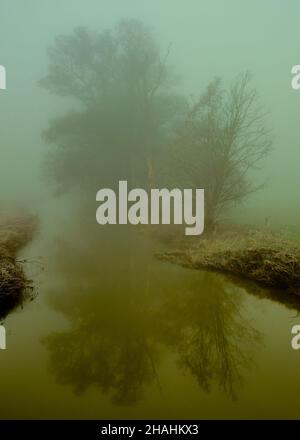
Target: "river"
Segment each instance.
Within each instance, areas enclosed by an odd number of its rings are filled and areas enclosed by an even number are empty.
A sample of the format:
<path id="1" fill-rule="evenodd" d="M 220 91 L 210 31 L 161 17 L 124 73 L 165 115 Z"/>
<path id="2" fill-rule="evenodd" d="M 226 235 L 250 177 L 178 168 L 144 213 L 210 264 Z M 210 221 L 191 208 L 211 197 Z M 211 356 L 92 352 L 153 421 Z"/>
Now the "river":
<path id="1" fill-rule="evenodd" d="M 27 272 L 34 280 L 37 292 L 37 297 L 9 315 L 5 321 L 7 336 L 7 350 L 0 351 L 1 418 L 55 418 L 106 419 L 169 418 L 173 419 L 254 418 L 298 418 L 300 402 L 300 353 L 291 349 L 291 327 L 300 323 L 296 305 L 288 307 L 269 297 L 269 293 L 260 288 L 241 285 L 227 279 L 223 275 L 187 269 L 158 260 L 152 255 L 163 245 L 141 233 L 131 232 L 125 235 L 112 228 L 100 233 L 99 227 L 87 236 L 66 223 L 63 227 L 49 229 L 45 221 L 38 236 L 23 252 L 24 256 L 39 260 L 28 264 Z"/>

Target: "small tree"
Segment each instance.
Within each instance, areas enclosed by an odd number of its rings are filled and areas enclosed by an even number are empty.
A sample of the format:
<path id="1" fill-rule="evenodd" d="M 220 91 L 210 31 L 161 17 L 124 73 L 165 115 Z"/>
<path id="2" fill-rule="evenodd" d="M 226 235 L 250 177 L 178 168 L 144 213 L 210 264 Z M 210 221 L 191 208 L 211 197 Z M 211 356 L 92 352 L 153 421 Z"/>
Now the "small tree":
<path id="1" fill-rule="evenodd" d="M 222 212 L 231 205 L 240 202 L 259 187 L 252 186 L 249 177 L 249 171 L 258 165 L 261 160 L 269 151 L 271 144 L 270 132 L 265 128 L 265 119 L 266 113 L 263 107 L 259 105 L 256 90 L 250 86 L 250 74 L 246 72 L 238 76 L 228 91 L 223 90 L 221 80 L 216 78 L 208 86 L 205 92 L 197 102 L 193 102 L 185 122 L 179 129 L 171 144 L 171 149 L 167 150 L 175 162 L 176 174 L 181 176 L 182 186 L 205 187 L 206 209 L 206 226 L 212 226 Z"/>

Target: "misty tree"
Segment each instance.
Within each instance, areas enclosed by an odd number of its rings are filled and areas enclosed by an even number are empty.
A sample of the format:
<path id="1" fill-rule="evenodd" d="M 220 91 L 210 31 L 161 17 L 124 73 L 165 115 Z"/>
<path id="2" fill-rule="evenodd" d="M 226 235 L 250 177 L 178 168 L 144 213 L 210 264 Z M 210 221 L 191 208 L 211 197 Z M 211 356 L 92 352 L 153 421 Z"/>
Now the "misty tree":
<path id="1" fill-rule="evenodd" d="M 39 83 L 52 93 L 72 99 L 74 109 L 65 115 L 53 120 L 44 134 L 46 140 L 55 146 L 50 152 L 47 167 L 48 172 L 63 189 L 77 185 L 94 185 L 97 189 L 100 183 L 110 185 L 121 179 L 125 179 L 134 184 L 147 185 L 152 180 L 154 155 L 160 145 L 172 130 L 172 124 L 182 113 L 186 103 L 184 98 L 172 92 L 174 78 L 169 69 L 167 61 L 169 49 L 161 56 L 153 35 L 141 22 L 134 20 L 127 20 L 119 23 L 115 28 L 101 32 L 90 32 L 84 28 L 76 28 L 72 35 L 57 37 L 54 46 L 49 49 L 49 72 Z"/>
<path id="2" fill-rule="evenodd" d="M 240 74 L 228 90 L 224 90 L 220 79 L 213 80 L 198 100 L 189 102 L 186 98 L 174 91 L 174 76 L 168 64 L 169 49 L 162 55 L 152 34 L 140 21 L 126 20 L 120 22 L 115 28 L 101 32 L 91 32 L 84 28 L 78 28 L 70 35 L 57 37 L 54 46 L 49 49 L 49 72 L 41 81 L 41 85 L 53 93 L 70 99 L 74 108 L 66 114 L 51 121 L 44 134 L 46 141 L 54 145 L 48 155 L 47 172 L 63 190 L 76 187 L 99 189 L 99 185 L 113 187 L 120 180 L 126 180 L 133 186 L 199 187 L 205 189 L 206 229 L 214 225 L 220 215 L 230 206 L 241 201 L 257 188 L 251 184 L 250 173 L 267 153 L 271 145 L 270 136 L 265 123 L 265 110 L 259 103 L 256 91 L 251 85 L 249 73 Z"/>
<path id="3" fill-rule="evenodd" d="M 197 101 L 191 104 L 186 120 L 177 131 L 168 149 L 168 155 L 176 174 L 177 182 L 179 178 L 183 186 L 205 188 L 206 217 L 206 227 L 213 226 L 220 215 L 230 206 L 241 201 L 259 187 L 250 183 L 249 172 L 260 164 L 261 159 L 265 157 L 271 147 L 271 137 L 266 125 L 266 111 L 259 103 L 257 92 L 251 85 L 250 74 L 247 72 L 239 75 L 228 90 L 223 89 L 222 82 L 219 78 L 212 81 Z"/>

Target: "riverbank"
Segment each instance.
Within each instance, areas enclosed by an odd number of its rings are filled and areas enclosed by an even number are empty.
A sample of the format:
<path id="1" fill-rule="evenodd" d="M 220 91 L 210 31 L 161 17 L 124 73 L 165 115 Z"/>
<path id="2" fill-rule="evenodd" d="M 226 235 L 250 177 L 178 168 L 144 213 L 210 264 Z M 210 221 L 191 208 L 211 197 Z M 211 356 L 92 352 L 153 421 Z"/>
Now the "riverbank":
<path id="1" fill-rule="evenodd" d="M 159 259 L 194 269 L 205 269 L 230 274 L 254 281 L 263 286 L 283 290 L 300 296 L 300 242 L 283 239 L 279 234 L 264 230 L 247 230 L 241 231 L 225 232 L 215 237 L 202 238 L 194 242 L 186 242 L 177 249 L 157 254 Z"/>
<path id="2" fill-rule="evenodd" d="M 26 278 L 22 264 L 17 259 L 17 254 L 32 238 L 36 230 L 37 223 L 36 218 L 19 214 L 15 215 L 3 215 L 0 219 L 0 319 L 3 319 L 9 312 L 23 301 L 24 295 L 32 290 L 31 282 Z"/>

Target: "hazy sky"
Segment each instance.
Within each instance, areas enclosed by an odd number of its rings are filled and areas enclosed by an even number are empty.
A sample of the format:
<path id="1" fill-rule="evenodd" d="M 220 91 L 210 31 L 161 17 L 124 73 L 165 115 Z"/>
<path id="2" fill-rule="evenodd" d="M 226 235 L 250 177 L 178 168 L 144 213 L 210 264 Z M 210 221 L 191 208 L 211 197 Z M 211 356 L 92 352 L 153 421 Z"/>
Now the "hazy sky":
<path id="1" fill-rule="evenodd" d="M 299 143 L 300 135 L 300 91 L 293 91 L 290 86 L 292 65 L 300 63 L 300 45 L 297 32 L 300 15 L 300 3 L 296 0 L 285 2 L 277 0 L 252 1 L 226 0 L 28 0 L 0 0 L 0 63 L 7 68 L 7 90 L 0 92 L 1 129 L 0 196 L 15 199 L 22 198 L 36 204 L 40 201 L 42 183 L 40 166 L 45 150 L 40 134 L 50 118 L 63 110 L 63 99 L 51 96 L 37 86 L 38 79 L 45 74 L 47 67 L 46 48 L 51 45 L 56 35 L 70 33 L 75 26 L 83 25 L 93 29 L 109 28 L 122 18 L 140 18 L 153 29 L 163 51 L 172 43 L 171 61 L 175 70 L 182 78 L 181 90 L 188 94 L 199 94 L 207 82 L 215 76 L 221 76 L 227 84 L 240 71 L 250 69 L 254 75 L 254 81 L 263 102 L 270 110 L 270 126 L 274 131 L 274 148 L 264 169 L 267 184 L 267 188 L 242 208 L 251 218 L 251 211 L 260 219 L 266 216 L 284 223 L 286 219 L 293 224 L 299 223 L 300 215 L 298 188 L 300 181 L 299 173 L 300 153 Z"/>

